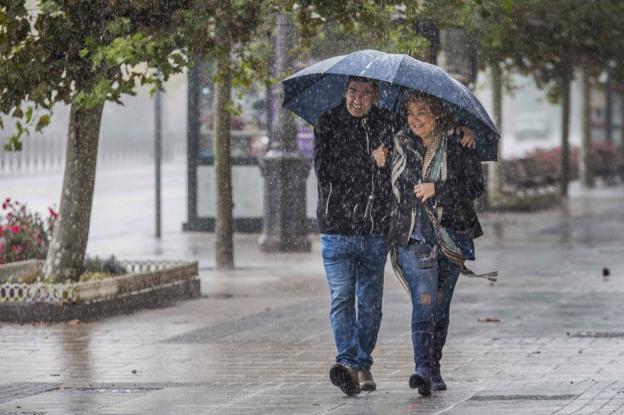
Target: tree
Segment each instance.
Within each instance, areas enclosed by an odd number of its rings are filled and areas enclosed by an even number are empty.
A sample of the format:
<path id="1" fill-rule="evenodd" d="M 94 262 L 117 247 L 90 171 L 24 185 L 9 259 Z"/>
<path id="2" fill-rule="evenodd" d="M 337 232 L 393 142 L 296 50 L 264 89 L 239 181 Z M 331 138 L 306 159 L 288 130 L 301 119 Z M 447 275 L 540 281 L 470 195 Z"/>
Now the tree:
<path id="1" fill-rule="evenodd" d="M 248 86 L 255 81 L 265 81 L 268 77 L 268 59 L 267 34 L 271 27 L 271 18 L 278 9 L 278 3 L 270 1 L 247 2 L 222 1 L 217 9 L 215 25 L 215 41 L 219 42 L 212 56 L 216 63 L 214 100 L 213 104 L 214 122 L 215 164 L 217 207 L 215 238 L 215 258 L 217 269 L 230 269 L 234 267 L 232 182 L 230 152 L 230 116 L 233 111 L 231 95 L 232 86 Z M 263 42 L 253 41 L 254 37 L 265 41 Z"/>
<path id="2" fill-rule="evenodd" d="M 20 150 L 22 137 L 32 129 L 39 131 L 49 122 L 53 106 L 60 102 L 71 105 L 66 162 L 59 215 L 44 267 L 45 275 L 60 280 L 77 280 L 82 272 L 88 234 L 94 184 L 100 122 L 105 101 L 120 103 L 124 94 L 134 94 L 138 85 L 152 85 L 154 90 L 172 74 L 182 71 L 188 64 L 189 51 L 205 53 L 213 49 L 216 42 L 214 36 L 200 37 L 203 32 L 211 29 L 216 2 L 183 0 L 139 0 L 131 2 L 74 0 L 41 0 L 29 9 L 31 2 L 13 0 L 5 3 L 0 9 L 0 112 L 15 118 L 15 133 L 4 146 L 10 150 Z M 156 75 L 162 72 L 162 81 Z"/>
<path id="3" fill-rule="evenodd" d="M 546 90 L 551 101 L 561 103 L 562 110 L 561 127 L 561 176 L 560 191 L 563 196 L 567 195 L 567 186 L 569 179 L 569 153 L 570 87 L 576 68 L 581 68 L 587 73 L 589 81 L 599 75 L 610 60 L 621 55 L 622 21 L 623 3 L 613 0 L 594 2 L 558 0 L 550 2 L 543 2 L 536 0 L 522 0 L 502 2 L 483 0 L 474 15 L 467 22 L 478 39 L 481 53 L 486 55 L 488 60 L 502 66 L 505 71 L 516 71 L 533 77 L 539 87 Z M 585 124 L 585 146 L 589 145 L 589 127 Z M 587 158 L 581 162 L 589 175 L 591 171 Z M 589 120 L 589 114 L 585 113 L 584 119 Z"/>
<path id="4" fill-rule="evenodd" d="M 299 23 L 300 39 L 300 51 L 306 52 L 306 56 L 320 59 L 365 48 L 376 49 L 390 53 L 405 53 L 425 60 L 429 42 L 416 28 L 424 21 L 441 28 L 456 24 L 456 17 L 473 7 L 463 0 L 440 0 L 423 2 L 418 0 L 398 1 L 380 1 L 366 0 L 355 2 L 337 2 L 320 0 L 314 1 L 307 0 L 299 2 L 294 18 Z"/>

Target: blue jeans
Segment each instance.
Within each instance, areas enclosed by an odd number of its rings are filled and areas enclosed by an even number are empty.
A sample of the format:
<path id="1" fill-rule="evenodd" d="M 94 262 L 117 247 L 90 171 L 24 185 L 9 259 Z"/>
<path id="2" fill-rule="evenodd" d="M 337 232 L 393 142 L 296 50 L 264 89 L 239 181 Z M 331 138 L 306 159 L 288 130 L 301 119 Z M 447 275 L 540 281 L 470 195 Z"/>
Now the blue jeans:
<path id="1" fill-rule="evenodd" d="M 435 322 L 436 330 L 443 326 L 445 331 L 449 324 L 450 306 L 456 284 L 460 273 L 458 267 L 447 259 L 444 255 L 440 255 L 438 262 L 439 275 L 438 280 L 438 292 L 435 313 Z"/>
<path id="2" fill-rule="evenodd" d="M 382 235 L 352 236 L 321 234 L 321 251 L 331 297 L 330 318 L 337 351 L 336 362 L 361 370 L 369 370 L 373 362 L 371 355 L 376 343 L 382 316 L 382 303 L 384 272 L 389 246 Z"/>
<path id="3" fill-rule="evenodd" d="M 441 356 L 441 351 L 445 341 L 449 322 L 450 305 L 460 270 L 443 255 L 432 253 L 434 247 L 423 241 L 413 241 L 409 246 L 398 246 L 399 260 L 402 270 L 410 288 L 412 303 L 412 338 L 416 371 L 428 371 L 432 365 L 437 365 Z"/>

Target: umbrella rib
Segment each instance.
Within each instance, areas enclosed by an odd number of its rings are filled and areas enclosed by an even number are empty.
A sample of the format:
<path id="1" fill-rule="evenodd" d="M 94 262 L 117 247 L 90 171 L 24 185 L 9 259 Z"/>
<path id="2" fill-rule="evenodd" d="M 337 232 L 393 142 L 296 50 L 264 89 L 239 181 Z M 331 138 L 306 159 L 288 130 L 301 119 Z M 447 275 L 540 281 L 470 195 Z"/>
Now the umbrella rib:
<path id="1" fill-rule="evenodd" d="M 406 55 L 402 54 L 404 55 L 401 55 L 401 59 L 395 71 L 395 72 L 392 77 L 392 83 L 393 85 L 397 74 L 398 73 L 401 66 L 404 63 Z"/>

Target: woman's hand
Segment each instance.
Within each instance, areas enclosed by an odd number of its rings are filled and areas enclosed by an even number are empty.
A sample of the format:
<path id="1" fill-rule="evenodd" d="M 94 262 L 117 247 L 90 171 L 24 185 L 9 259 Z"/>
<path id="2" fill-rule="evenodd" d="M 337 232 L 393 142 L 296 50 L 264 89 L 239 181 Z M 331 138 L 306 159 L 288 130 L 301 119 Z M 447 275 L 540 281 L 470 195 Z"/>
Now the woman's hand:
<path id="1" fill-rule="evenodd" d="M 423 203 L 427 200 L 431 198 L 435 195 L 435 187 L 434 183 L 421 183 L 423 184 L 418 184 L 414 186 L 413 190 L 416 195 Z"/>

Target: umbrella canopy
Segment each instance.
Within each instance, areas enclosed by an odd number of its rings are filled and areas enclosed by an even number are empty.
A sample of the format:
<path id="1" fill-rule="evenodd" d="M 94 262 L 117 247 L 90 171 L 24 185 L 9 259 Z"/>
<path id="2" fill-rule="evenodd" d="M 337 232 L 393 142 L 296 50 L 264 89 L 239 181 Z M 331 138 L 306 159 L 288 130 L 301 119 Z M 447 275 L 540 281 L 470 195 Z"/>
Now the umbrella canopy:
<path id="1" fill-rule="evenodd" d="M 284 92 L 283 106 L 313 125 L 320 114 L 340 104 L 343 98 L 348 77 L 355 76 L 369 78 L 379 81 L 380 98 L 376 105 L 400 113 L 404 113 L 401 104 L 411 91 L 419 91 L 441 99 L 444 103 L 446 108 L 461 123 L 470 127 L 475 133 L 480 159 L 484 161 L 496 160 L 499 136 L 494 124 L 480 102 L 469 89 L 437 66 L 423 62 L 404 54 L 390 54 L 373 50 L 363 50 L 346 55 L 334 57 L 316 63 L 302 70 L 282 81 Z"/>

